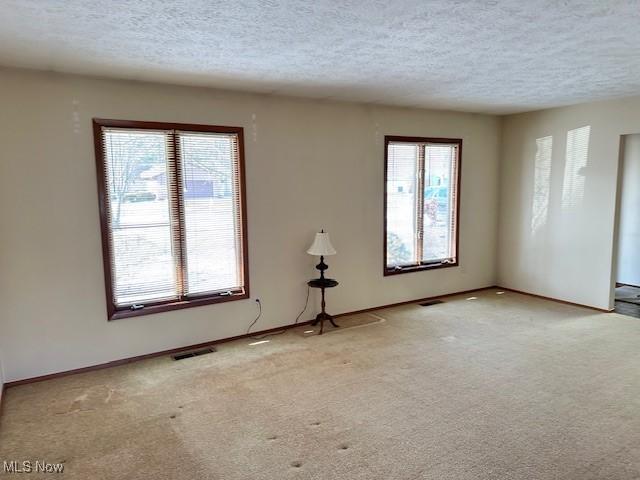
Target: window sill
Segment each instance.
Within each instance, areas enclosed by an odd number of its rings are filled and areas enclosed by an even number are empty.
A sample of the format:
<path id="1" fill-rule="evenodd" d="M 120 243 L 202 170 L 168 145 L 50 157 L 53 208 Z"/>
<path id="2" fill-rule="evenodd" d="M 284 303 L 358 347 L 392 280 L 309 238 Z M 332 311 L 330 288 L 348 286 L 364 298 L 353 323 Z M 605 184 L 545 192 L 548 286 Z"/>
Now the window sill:
<path id="1" fill-rule="evenodd" d="M 249 298 L 249 293 L 246 289 L 245 291 L 229 295 L 218 295 L 186 300 L 173 301 L 148 305 L 136 310 L 126 309 L 119 309 L 108 312 L 108 321 L 153 314 L 169 311 L 202 306 L 218 303 L 240 300 Z"/>
<path id="2" fill-rule="evenodd" d="M 393 268 L 385 267 L 383 273 L 384 276 L 389 276 L 401 274 L 410 273 L 428 270 L 432 270 L 444 268 L 455 267 L 459 265 L 457 260 L 453 263 L 438 263 L 421 265 L 401 267 L 402 268 Z"/>

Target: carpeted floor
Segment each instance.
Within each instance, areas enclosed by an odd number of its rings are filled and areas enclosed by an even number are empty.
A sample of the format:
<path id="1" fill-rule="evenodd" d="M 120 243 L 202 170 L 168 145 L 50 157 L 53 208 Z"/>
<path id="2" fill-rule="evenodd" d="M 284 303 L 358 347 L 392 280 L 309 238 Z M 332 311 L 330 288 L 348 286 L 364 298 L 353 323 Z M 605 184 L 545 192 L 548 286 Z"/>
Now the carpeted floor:
<path id="1" fill-rule="evenodd" d="M 476 294 L 476 300 L 458 296 L 428 308 L 414 305 L 377 311 L 384 320 L 365 327 L 333 331 L 323 336 L 304 336 L 303 330 L 270 338 L 270 342 L 251 346 L 247 340 L 220 345 L 216 353 L 179 361 L 164 358 L 8 389 L 0 425 L 0 460 L 41 459 L 50 462 L 64 462 L 66 473 L 42 478 L 105 479 L 325 479 L 329 480 L 414 479 L 604 479 L 619 480 L 640 478 L 640 320 L 625 316 L 601 313 L 507 292 L 500 295 L 493 289 Z M 365 323 L 361 316 L 341 323 Z"/>

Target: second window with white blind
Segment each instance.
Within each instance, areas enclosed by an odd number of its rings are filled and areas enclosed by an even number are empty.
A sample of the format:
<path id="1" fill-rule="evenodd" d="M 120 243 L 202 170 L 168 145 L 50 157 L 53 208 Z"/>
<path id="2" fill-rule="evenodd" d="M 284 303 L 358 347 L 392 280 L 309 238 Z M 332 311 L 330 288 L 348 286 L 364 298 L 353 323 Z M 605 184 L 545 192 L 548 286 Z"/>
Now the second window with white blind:
<path id="1" fill-rule="evenodd" d="M 108 316 L 112 319 L 248 297 L 248 281 L 243 161 L 242 128 L 109 120 L 94 120 L 105 264 Z"/>
<path id="2" fill-rule="evenodd" d="M 385 141 L 385 257 L 384 274 L 388 275 L 439 267 L 454 266 L 458 264 L 458 226 L 460 167 L 462 140 L 456 139 L 397 137 L 386 136 Z"/>

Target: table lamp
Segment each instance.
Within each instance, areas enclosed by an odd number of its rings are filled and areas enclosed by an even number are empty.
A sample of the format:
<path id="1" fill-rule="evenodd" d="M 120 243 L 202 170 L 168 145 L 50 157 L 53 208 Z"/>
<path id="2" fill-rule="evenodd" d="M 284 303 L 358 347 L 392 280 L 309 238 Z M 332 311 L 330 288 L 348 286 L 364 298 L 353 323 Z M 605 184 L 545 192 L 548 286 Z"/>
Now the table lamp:
<path id="1" fill-rule="evenodd" d="M 315 325 L 320 321 L 320 329 L 319 334 L 323 334 L 324 320 L 328 320 L 335 328 L 339 326 L 334 322 L 333 317 L 326 312 L 325 293 L 325 289 L 337 286 L 338 281 L 324 277 L 324 271 L 329 267 L 324 262 L 324 256 L 335 255 L 336 252 L 330 241 L 328 233 L 323 230 L 316 234 L 314 241 L 311 246 L 307 251 L 308 254 L 313 255 L 320 256 L 320 262 L 316 267 L 320 272 L 320 278 L 312 280 L 308 282 L 309 287 L 321 289 L 321 311 L 316 318 L 311 324 Z"/>
<path id="2" fill-rule="evenodd" d="M 323 231 L 317 233 L 313 242 L 309 249 L 307 251 L 308 254 L 316 256 L 320 256 L 320 263 L 316 267 L 320 272 L 320 279 L 324 279 L 324 271 L 328 269 L 328 265 L 324 263 L 324 256 L 334 255 L 337 253 L 330 241 L 329 234 Z"/>

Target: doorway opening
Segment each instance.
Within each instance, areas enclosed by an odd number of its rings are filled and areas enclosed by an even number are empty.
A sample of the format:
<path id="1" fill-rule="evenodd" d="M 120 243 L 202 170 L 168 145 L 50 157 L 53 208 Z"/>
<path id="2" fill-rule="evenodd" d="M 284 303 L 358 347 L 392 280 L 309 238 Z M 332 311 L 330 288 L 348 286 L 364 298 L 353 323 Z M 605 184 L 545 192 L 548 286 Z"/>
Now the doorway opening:
<path id="1" fill-rule="evenodd" d="M 616 239 L 614 247 L 613 277 L 614 308 L 615 312 L 640 318 L 640 134 L 621 135 L 616 218 Z"/>

